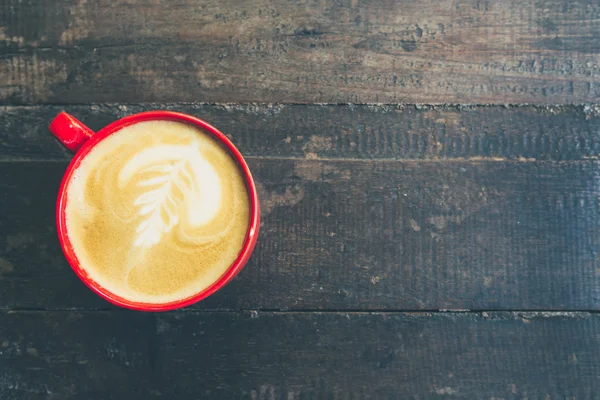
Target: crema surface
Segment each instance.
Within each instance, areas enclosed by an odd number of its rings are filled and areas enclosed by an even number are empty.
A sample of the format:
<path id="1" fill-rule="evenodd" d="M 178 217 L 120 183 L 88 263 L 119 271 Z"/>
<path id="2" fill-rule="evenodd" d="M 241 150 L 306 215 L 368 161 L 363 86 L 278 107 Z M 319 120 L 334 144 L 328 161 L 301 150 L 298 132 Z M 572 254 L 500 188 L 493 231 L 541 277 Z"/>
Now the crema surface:
<path id="1" fill-rule="evenodd" d="M 199 292 L 219 279 L 236 259 L 243 245 L 249 223 L 249 197 L 243 176 L 238 165 L 225 148 L 208 134 L 191 125 L 168 121 L 149 121 L 128 126 L 99 142 L 83 160 L 67 185 L 66 222 L 68 234 L 78 260 L 93 280 L 110 291 L 128 300 L 149 303 L 161 303 L 183 299 Z"/>

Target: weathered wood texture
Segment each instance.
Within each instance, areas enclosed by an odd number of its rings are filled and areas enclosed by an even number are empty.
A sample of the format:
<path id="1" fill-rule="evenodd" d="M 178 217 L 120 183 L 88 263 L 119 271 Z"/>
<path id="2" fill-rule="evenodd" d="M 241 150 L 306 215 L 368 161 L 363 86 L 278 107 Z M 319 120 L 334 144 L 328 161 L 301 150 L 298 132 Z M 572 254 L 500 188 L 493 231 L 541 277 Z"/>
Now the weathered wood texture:
<path id="1" fill-rule="evenodd" d="M 5 399 L 209 399 L 286 400 L 295 399 L 444 399 L 449 398 L 480 399 L 593 399 L 600 391 L 600 369 L 597 358 L 600 349 L 600 316 L 587 314 L 549 315 L 507 313 L 463 314 L 262 313 L 182 313 L 157 315 L 123 312 L 17 312 L 0 314 L 0 398 Z"/>
<path id="2" fill-rule="evenodd" d="M 600 165 L 600 107 L 578 103 L 600 103 L 600 3 L 596 0 L 248 0 L 57 0 L 0 0 L 0 117 L 0 399 L 246 399 L 251 400 L 445 398 L 528 399 L 596 398 L 600 392 Z M 136 313 L 115 309 L 88 290 L 72 273 L 60 251 L 54 221 L 54 199 L 70 154 L 47 133 L 48 121 L 64 107 L 96 130 L 127 114 L 152 109 L 172 109 L 200 116 L 225 131 L 247 157 L 258 186 L 263 214 L 260 239 L 248 267 L 225 289 L 190 309 L 164 314 Z M 533 104 L 521 106 L 404 106 L 391 104 Z M 563 310 L 559 312 L 488 312 L 484 310 Z M 447 309 L 483 312 L 421 312 Z M 389 103 L 382 105 L 352 105 L 346 103 Z"/>
<path id="3" fill-rule="evenodd" d="M 595 310 L 600 309 L 600 246 L 599 163 L 592 160 L 560 162 L 484 162 L 479 161 L 427 162 L 270 159 L 250 158 L 249 163 L 258 185 L 263 214 L 261 233 L 255 252 L 246 269 L 225 289 L 197 306 L 210 309 L 506 309 L 550 309 Z M 54 224 L 54 198 L 67 162 L 0 162 L 0 308 L 102 308 L 108 306 L 82 285 L 70 270 L 58 246 Z"/>
<path id="4" fill-rule="evenodd" d="M 0 160 L 26 159 L 31 160 L 69 159 L 73 156 L 48 133 L 48 123 L 63 109 L 71 113 L 96 130 L 126 115 L 156 109 L 168 109 L 195 115 L 213 124 L 227 134 L 245 155 L 267 157 L 380 159 L 419 160 L 481 159 L 498 160 L 578 160 L 597 157 L 600 153 L 600 108 L 595 106 L 536 107 L 532 106 L 506 107 L 473 107 L 441 106 L 433 107 L 353 105 L 221 105 L 167 103 L 136 105 L 74 105 L 12 106 L 0 107 Z"/>
<path id="5" fill-rule="evenodd" d="M 294 1 L 280 0 L 257 0 L 242 2 L 231 0 L 194 1 L 190 0 L 63 0 L 50 2 L 3 0 L 0 13 L 0 103 L 191 101 L 325 102 L 446 103 L 576 103 L 600 101 L 600 4 L 595 0 L 401 0 Z"/>

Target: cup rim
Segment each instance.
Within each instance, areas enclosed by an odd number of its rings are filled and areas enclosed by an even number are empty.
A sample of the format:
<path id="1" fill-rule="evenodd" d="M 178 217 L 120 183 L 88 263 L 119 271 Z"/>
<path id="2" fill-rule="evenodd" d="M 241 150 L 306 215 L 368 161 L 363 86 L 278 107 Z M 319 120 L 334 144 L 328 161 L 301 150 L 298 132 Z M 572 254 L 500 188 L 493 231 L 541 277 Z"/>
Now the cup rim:
<path id="1" fill-rule="evenodd" d="M 240 152 L 226 136 L 216 128 L 203 120 L 187 114 L 171 111 L 159 110 L 138 113 L 124 117 L 113 122 L 96 132 L 75 154 L 62 178 L 56 204 L 56 219 L 59 241 L 64 254 L 71 267 L 78 277 L 93 291 L 98 295 L 111 303 L 121 307 L 142 311 L 168 311 L 188 306 L 206 298 L 223 287 L 240 272 L 250 257 L 256 243 L 259 231 L 260 211 L 256 186 L 248 166 Z M 210 285 L 192 296 L 182 299 L 164 303 L 149 303 L 132 301 L 119 296 L 105 288 L 91 278 L 78 260 L 70 240 L 66 224 L 66 215 L 67 189 L 73 174 L 95 145 L 110 135 L 128 126 L 138 123 L 153 120 L 167 120 L 187 123 L 201 128 L 225 146 L 239 166 L 243 174 L 250 200 L 250 219 L 244 243 L 236 259 L 220 278 Z"/>

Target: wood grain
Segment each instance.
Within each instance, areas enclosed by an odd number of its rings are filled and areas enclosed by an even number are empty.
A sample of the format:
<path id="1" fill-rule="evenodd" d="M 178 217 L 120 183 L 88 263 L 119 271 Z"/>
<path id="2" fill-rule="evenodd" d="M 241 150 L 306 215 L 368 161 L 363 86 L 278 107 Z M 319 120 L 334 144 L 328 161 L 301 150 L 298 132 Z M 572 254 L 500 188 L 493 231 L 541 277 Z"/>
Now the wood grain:
<path id="1" fill-rule="evenodd" d="M 600 161 L 600 68 L 600 3 L 596 0 L 182 0 L 2 0 L 0 10 L 0 399 L 246 399 L 250 400 L 349 399 L 579 399 L 596 398 L 600 392 Z M 64 108 L 96 130 L 125 115 L 152 109 L 172 109 L 201 117 L 224 131 L 247 157 L 258 187 L 263 215 L 260 238 L 250 263 L 231 284 L 205 301 L 182 311 L 154 314 L 116 310 L 85 287 L 68 267 L 56 238 L 54 203 L 61 177 L 72 156 L 48 134 L 47 124 Z"/>
<path id="2" fill-rule="evenodd" d="M 428 162 L 269 159 L 251 158 L 249 162 L 258 186 L 263 216 L 259 241 L 248 267 L 225 289 L 197 306 L 206 309 L 272 309 L 405 310 L 476 309 L 598 310 L 600 306 L 600 241 L 599 170 L 597 161 L 543 162 L 484 162 L 478 161 Z M 54 200 L 66 162 L 0 162 L 0 264 L 0 308 L 104 308 L 108 306 L 82 285 L 70 270 L 60 250 L 54 227 Z"/>
<path id="3" fill-rule="evenodd" d="M 596 102 L 600 99 L 600 24 L 600 6 L 596 0 L 383 0 L 312 1 L 254 0 L 241 3 L 234 0 L 99 0 L 63 0 L 52 2 L 4 0 L 0 14 L 0 104 L 176 101 L 330 103 L 525 103 L 552 104 Z"/>
<path id="4" fill-rule="evenodd" d="M 581 313 L 549 314 L 523 313 L 453 313 L 449 314 L 365 313 L 175 313 L 159 315 L 123 312 L 17 312 L 0 314 L 0 396 L 4 399 L 139 399 L 166 398 L 189 399 L 377 399 L 415 398 L 419 399 L 478 398 L 532 399 L 593 398 L 600 391 L 598 355 L 600 346 L 600 316 Z"/>
<path id="5" fill-rule="evenodd" d="M 71 113 L 95 130 L 99 130 L 111 122 L 126 115 L 156 109 L 166 109 L 187 113 L 206 120 L 224 132 L 246 156 L 325 159 L 434 160 L 475 159 L 490 160 L 577 160 L 597 158 L 600 153 L 600 108 L 593 106 L 536 107 L 532 106 L 489 107 L 441 106 L 433 107 L 357 105 L 290 105 L 182 104 L 155 104 L 133 105 L 120 104 L 19 106 L 0 107 L 0 160 L 64 160 L 73 157 L 49 133 L 47 125 L 63 109 Z"/>

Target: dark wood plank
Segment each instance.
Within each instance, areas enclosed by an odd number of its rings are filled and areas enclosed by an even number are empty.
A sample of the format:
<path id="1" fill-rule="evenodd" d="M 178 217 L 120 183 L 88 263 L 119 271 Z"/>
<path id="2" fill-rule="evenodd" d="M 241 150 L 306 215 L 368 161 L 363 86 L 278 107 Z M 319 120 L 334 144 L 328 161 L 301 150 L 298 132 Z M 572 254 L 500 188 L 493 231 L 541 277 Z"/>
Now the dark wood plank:
<path id="1" fill-rule="evenodd" d="M 600 6 L 596 0 L 539 0 L 524 2 L 517 0 L 379 0 L 315 1 L 255 0 L 242 3 L 232 0 L 191 1 L 185 0 L 158 1 L 154 0 L 102 1 L 64 0 L 51 2 L 4 0 L 0 14 L 1 35 L 0 60 L 0 103 L 14 103 L 182 101 L 222 101 L 369 103 L 570 103 L 597 102 L 600 98 L 600 24 Z"/>
<path id="2" fill-rule="evenodd" d="M 28 312 L 24 313 L 1 313 L 0 322 L 0 398 L 8 400 L 59 399 L 147 399 L 156 367 L 156 322 L 153 316 L 139 313 L 100 313 L 84 314 L 73 312 L 45 313 Z"/>
<path id="3" fill-rule="evenodd" d="M 600 391 L 600 365 L 597 355 L 600 351 L 600 316 L 581 313 L 569 314 L 470 313 L 442 314 L 286 313 L 252 312 L 247 314 L 229 313 L 176 313 L 157 315 L 123 312 L 17 312 L 0 314 L 0 396 L 4 399 L 142 399 L 157 398 L 180 399 L 258 399 L 262 400 L 317 399 L 386 399 L 409 398 L 421 399 L 474 398 L 535 399 L 594 398 Z"/>
<path id="4" fill-rule="evenodd" d="M 432 107 L 356 105 L 254 105 L 160 104 L 128 105 L 115 105 L 9 106 L 0 108 L 0 159 L 27 159 L 34 160 L 67 159 L 73 157 L 49 133 L 47 125 L 64 108 L 96 130 L 126 115 L 156 109 L 176 110 L 203 118 L 225 132 L 245 155 L 268 157 L 384 159 L 493 159 L 578 160 L 597 157 L 600 153 L 600 109 L 593 106 L 536 107 L 532 106 L 506 107 L 470 107 L 444 106 Z"/>
<path id="5" fill-rule="evenodd" d="M 259 243 L 247 268 L 226 288 L 198 306 L 209 309 L 479 309 L 538 309 L 598 310 L 600 306 L 600 247 L 599 166 L 596 161 L 544 162 L 463 162 L 333 161 L 250 158 L 250 166 L 257 181 L 263 214 Z M 107 305 L 84 287 L 69 269 L 57 243 L 54 224 L 54 199 L 66 162 L 0 162 L 0 308 L 101 308 Z"/>

